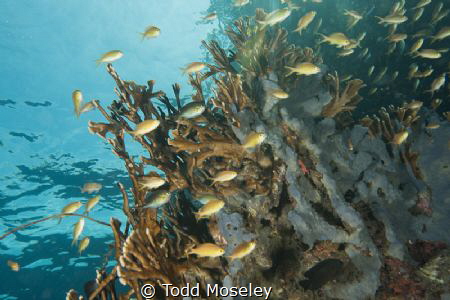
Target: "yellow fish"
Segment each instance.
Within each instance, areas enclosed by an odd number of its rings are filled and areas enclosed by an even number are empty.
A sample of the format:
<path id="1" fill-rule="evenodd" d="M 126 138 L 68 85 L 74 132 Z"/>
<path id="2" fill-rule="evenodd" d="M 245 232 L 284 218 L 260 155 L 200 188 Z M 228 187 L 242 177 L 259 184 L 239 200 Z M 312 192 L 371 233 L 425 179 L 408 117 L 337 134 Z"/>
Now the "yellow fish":
<path id="1" fill-rule="evenodd" d="M 392 143 L 396 145 L 401 145 L 407 138 L 409 134 L 407 130 L 403 130 L 395 134 L 392 140 Z"/>
<path id="2" fill-rule="evenodd" d="M 423 102 L 416 100 L 415 100 L 411 101 L 411 102 L 407 104 L 407 108 L 413 110 L 420 109 L 422 107 L 423 103 Z"/>
<path id="3" fill-rule="evenodd" d="M 245 5 L 249 3 L 251 1 L 249 0 L 234 0 L 233 5 L 237 7 L 240 7 Z"/>
<path id="4" fill-rule="evenodd" d="M 288 8 L 283 8 L 274 11 L 270 13 L 265 16 L 264 20 L 260 21 L 256 21 L 259 23 L 265 26 L 274 26 L 275 24 L 283 22 L 286 18 L 288 18 L 292 11 Z"/>
<path id="5" fill-rule="evenodd" d="M 166 183 L 165 179 L 158 176 L 143 176 L 137 179 L 141 189 L 155 189 L 160 187 Z"/>
<path id="6" fill-rule="evenodd" d="M 298 75 L 313 75 L 318 73 L 322 70 L 319 67 L 313 64 L 308 62 L 304 62 L 304 63 L 297 64 L 296 66 L 292 67 L 284 67 L 290 70 L 289 71 L 286 76 L 286 77 L 291 75 L 291 74 L 295 73 Z"/>
<path id="7" fill-rule="evenodd" d="M 432 95 L 433 97 L 434 92 L 439 90 L 441 87 L 445 85 L 446 78 L 445 73 L 442 73 L 438 78 L 434 79 L 431 85 L 431 89 L 424 92 L 430 92 Z"/>
<path id="8" fill-rule="evenodd" d="M 199 72 L 205 68 L 206 66 L 206 64 L 202 62 L 193 62 L 189 64 L 184 68 L 182 68 L 182 72 L 185 74 L 191 73 L 195 73 Z"/>
<path id="9" fill-rule="evenodd" d="M 78 247 L 78 251 L 80 255 L 88 246 L 90 242 L 90 241 L 89 237 L 84 237 L 80 242 L 79 246 Z"/>
<path id="10" fill-rule="evenodd" d="M 63 208 L 61 212 L 63 214 L 67 214 L 76 212 L 82 205 L 82 204 L 79 200 L 78 202 L 74 202 L 70 203 Z"/>
<path id="11" fill-rule="evenodd" d="M 256 246 L 256 242 L 254 241 L 248 241 L 250 242 L 245 242 L 239 245 L 234 249 L 233 250 L 230 256 L 228 256 L 232 261 L 235 259 L 240 259 L 249 254 L 254 250 Z"/>
<path id="12" fill-rule="evenodd" d="M 102 187 L 102 185 L 98 183 L 90 182 L 86 183 L 85 183 L 83 187 L 81 189 L 81 193 L 83 193 L 87 192 L 89 194 L 100 191 L 100 190 Z"/>
<path id="13" fill-rule="evenodd" d="M 432 37 L 432 43 L 439 40 L 442 40 L 450 36 L 450 27 L 447 26 L 442 28 L 433 36 Z"/>
<path id="14" fill-rule="evenodd" d="M 419 20 L 423 14 L 424 10 L 424 8 L 421 8 L 419 9 L 415 12 L 413 16 L 412 21 L 415 22 Z"/>
<path id="15" fill-rule="evenodd" d="M 101 64 L 102 63 L 110 63 L 119 59 L 122 57 L 123 57 L 123 53 L 119 50 L 113 50 L 104 54 L 97 60 L 96 61 L 97 65 Z"/>
<path id="16" fill-rule="evenodd" d="M 219 200 L 212 200 L 208 202 L 208 203 L 201 207 L 197 213 L 195 213 L 197 220 L 204 218 L 207 218 L 221 210 L 225 204 L 223 201 Z"/>
<path id="17" fill-rule="evenodd" d="M 344 49 L 340 51 L 337 55 L 337 56 L 342 57 L 348 56 L 354 53 L 354 49 Z"/>
<path id="18" fill-rule="evenodd" d="M 237 172 L 229 170 L 224 170 L 226 171 L 220 171 L 213 179 L 212 177 L 213 182 L 212 184 L 216 183 L 217 182 L 224 182 L 233 180 L 237 175 Z"/>
<path id="19" fill-rule="evenodd" d="M 315 11 L 311 11 L 307 13 L 302 17 L 300 18 L 298 22 L 297 27 L 294 31 L 295 32 L 299 32 L 299 34 L 301 34 L 303 30 L 307 28 L 309 25 L 314 19 L 316 15 L 316 13 Z"/>
<path id="20" fill-rule="evenodd" d="M 73 234 L 73 238 L 72 245 L 76 244 L 76 243 L 84 228 L 85 222 L 84 218 L 80 218 L 78 222 L 74 225 Z"/>
<path id="21" fill-rule="evenodd" d="M 202 195 L 196 199 L 198 201 L 204 205 L 210 202 L 210 201 L 219 200 L 216 196 L 207 194 L 203 195 Z"/>
<path id="22" fill-rule="evenodd" d="M 418 9 L 423 7 L 431 3 L 433 1 L 429 0 L 420 0 L 418 4 L 414 7 L 412 8 L 414 9 Z"/>
<path id="23" fill-rule="evenodd" d="M 419 38 L 411 47 L 409 53 L 412 54 L 416 52 L 422 47 L 424 40 L 423 38 Z"/>
<path id="24" fill-rule="evenodd" d="M 429 123 L 424 127 L 427 129 L 438 129 L 440 126 L 440 124 L 436 123 Z"/>
<path id="25" fill-rule="evenodd" d="M 79 90 L 74 90 L 72 94 L 72 99 L 74 107 L 74 112 L 79 118 L 80 114 L 81 107 L 83 100 L 83 96 L 81 91 Z"/>
<path id="26" fill-rule="evenodd" d="M 401 33 L 395 33 L 390 35 L 386 38 L 391 42 L 392 42 L 396 43 L 405 40 L 407 38 L 407 34 Z"/>
<path id="27" fill-rule="evenodd" d="M 187 253 L 188 255 L 193 254 L 195 254 L 200 257 L 217 257 L 221 256 L 225 253 L 224 249 L 214 244 L 210 243 L 203 243 L 205 244 L 201 244 L 196 247 L 192 249 Z"/>
<path id="28" fill-rule="evenodd" d="M 257 132 L 252 132 L 246 137 L 242 145 L 245 149 L 252 148 L 253 148 L 261 144 L 266 138 L 266 134 Z"/>
<path id="29" fill-rule="evenodd" d="M 415 57 L 419 56 L 423 58 L 432 59 L 437 59 L 442 57 L 442 54 L 438 51 L 434 49 L 424 49 L 417 51 L 414 56 Z"/>
<path id="30" fill-rule="evenodd" d="M 213 12 L 203 17 L 204 20 L 212 21 L 216 19 L 217 17 L 217 13 Z"/>
<path id="31" fill-rule="evenodd" d="M 289 94 L 284 91 L 280 89 L 274 89 L 276 90 L 272 90 L 271 93 L 272 96 L 278 99 L 285 99 L 289 97 Z"/>
<path id="32" fill-rule="evenodd" d="M 135 136 L 141 136 L 149 133 L 154 130 L 160 125 L 160 121 L 158 120 L 146 120 L 136 125 L 135 131 L 131 131 L 130 133 Z"/>
<path id="33" fill-rule="evenodd" d="M 145 205 L 144 208 L 157 208 L 169 202 L 171 197 L 171 195 L 170 191 L 162 190 L 158 190 L 150 195 L 148 204 Z"/>
<path id="34" fill-rule="evenodd" d="M 334 45 L 338 47 L 342 47 L 347 46 L 352 43 L 351 42 L 350 39 L 343 33 L 337 32 L 327 36 L 319 33 L 319 35 L 321 35 L 323 39 L 319 42 L 319 44 L 325 42 L 329 43 L 330 45 Z"/>
<path id="35" fill-rule="evenodd" d="M 379 20 L 379 24 L 391 25 L 400 24 L 406 22 L 408 19 L 409 18 L 403 15 L 391 15 L 384 17 L 380 17 L 376 16 L 380 21 Z"/>
<path id="36" fill-rule="evenodd" d="M 9 267 L 10 267 L 12 271 L 14 271 L 18 272 L 20 270 L 20 266 L 19 263 L 11 260 L 8 260 L 7 263 Z"/>
<path id="37" fill-rule="evenodd" d="M 87 201 L 85 205 L 85 214 L 88 214 L 99 201 L 100 200 L 100 196 L 95 196 Z"/>
<path id="38" fill-rule="evenodd" d="M 204 112 L 206 108 L 203 103 L 198 101 L 194 101 L 187 104 L 183 106 L 180 112 L 179 118 L 183 118 L 188 119 L 195 118 L 199 116 Z"/>
<path id="39" fill-rule="evenodd" d="M 148 26 L 145 30 L 144 32 L 140 33 L 142 36 L 142 40 L 151 38 L 155 38 L 159 36 L 161 31 L 158 27 L 154 26 Z"/>
<path id="40" fill-rule="evenodd" d="M 372 75 L 375 68 L 375 66 L 373 65 L 369 68 L 368 73 L 368 77 L 372 77 L 370 76 Z"/>

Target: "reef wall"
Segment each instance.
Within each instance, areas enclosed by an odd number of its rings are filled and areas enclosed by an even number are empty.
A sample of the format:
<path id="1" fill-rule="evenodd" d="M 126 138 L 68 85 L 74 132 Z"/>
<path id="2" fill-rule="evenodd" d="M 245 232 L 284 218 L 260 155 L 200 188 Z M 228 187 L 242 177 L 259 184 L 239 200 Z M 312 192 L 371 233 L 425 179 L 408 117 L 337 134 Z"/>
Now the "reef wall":
<path id="1" fill-rule="evenodd" d="M 249 18 L 241 18 L 226 30 L 234 48 L 222 49 L 214 40 L 204 44 L 214 59 L 214 64 L 205 64 L 205 71 L 191 74 L 190 80 L 195 92 L 192 104 L 181 107 L 179 85 L 173 85 L 175 98 L 171 99 L 162 91 L 154 91 L 155 82 L 151 81 L 145 86 L 122 80 L 110 64 L 107 69 L 117 83 L 117 98 L 106 111 L 98 100 L 93 103 L 109 123 L 89 122 L 89 129 L 112 145 L 113 153 L 123 160 L 133 184 L 129 190 L 119 183 L 124 200 L 123 209 L 129 220 L 123 229 L 117 220 L 111 220 L 115 241 L 115 258 L 118 264 L 110 275 L 100 269 L 94 290 L 88 295 L 89 299 L 143 299 L 139 288 L 145 284 L 155 285 L 157 299 L 178 297 L 165 297 L 164 282 L 181 287 L 188 283 L 201 285 L 201 297 L 206 298 L 206 283 L 216 283 L 226 286 L 244 286 L 250 283 L 273 288 L 270 299 L 363 299 L 399 297 L 410 299 L 433 298 L 448 292 L 449 237 L 447 233 L 450 211 L 447 182 L 449 158 L 447 141 L 450 128 L 447 120 L 442 120 L 433 109 L 407 103 L 400 107 L 383 108 L 378 116 L 368 116 L 360 121 L 353 119 L 351 113 L 361 99 L 357 92 L 365 86 L 361 80 L 342 81 L 312 49 L 297 47 L 288 43 L 286 30 L 262 28 Z M 206 243 L 214 244 L 230 254 L 239 244 L 256 240 L 255 249 L 240 259 L 231 260 L 220 255 L 198 256 L 192 249 Z M 195 213 L 199 208 L 197 200 L 207 195 L 221 200 L 226 204 L 222 210 L 206 219 L 196 220 Z M 128 154 L 123 135 L 132 133 L 134 143 L 140 143 L 145 153 L 138 160 Z M 316 65 L 321 70 L 312 75 L 289 74 L 286 66 L 292 67 L 305 62 Z M 133 128 L 144 120 L 158 120 L 158 127 L 139 136 Z M 164 178 L 165 184 L 155 189 L 142 188 L 142 180 L 151 176 Z M 264 141 L 245 148 L 246 141 L 254 132 L 264 134 Z M 218 180 L 222 171 L 232 171 L 237 175 L 229 180 Z M 441 126 L 436 129 L 427 129 L 424 122 L 432 119 Z M 126 286 L 129 291 L 121 295 L 116 290 L 117 281 Z M 212 97 L 208 96 L 203 88 L 208 81 L 212 88 Z M 68 299 L 78 299 L 78 294 L 73 290 L 68 293 Z M 288 96 L 281 100 L 275 92 L 281 90 Z M 161 199 L 162 192 L 170 195 L 166 202 Z M 150 165 L 158 172 L 143 172 Z M 404 138 L 399 142 L 398 133 Z"/>

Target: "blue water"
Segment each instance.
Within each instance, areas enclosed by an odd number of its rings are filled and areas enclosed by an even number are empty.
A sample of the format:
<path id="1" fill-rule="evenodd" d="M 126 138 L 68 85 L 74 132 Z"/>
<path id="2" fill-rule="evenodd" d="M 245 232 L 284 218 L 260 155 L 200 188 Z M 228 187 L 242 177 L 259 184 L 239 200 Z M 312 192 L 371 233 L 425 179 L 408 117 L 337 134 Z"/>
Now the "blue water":
<path id="1" fill-rule="evenodd" d="M 78 119 L 74 116 L 71 95 L 74 89 L 82 90 L 86 100 L 97 99 L 106 104 L 115 99 L 114 82 L 103 66 L 96 67 L 95 60 L 105 52 L 116 49 L 123 51 L 124 57 L 113 64 L 121 77 L 143 84 L 150 79 L 156 80 L 155 89 L 169 91 L 174 82 L 180 83 L 185 96 L 190 94 L 186 78 L 180 71 L 181 67 L 193 61 L 199 61 L 205 55 L 200 43 L 217 26 L 217 21 L 209 23 L 199 22 L 209 7 L 209 0 L 186 1 L 182 0 L 159 1 L 153 0 L 109 1 L 1 0 L 0 5 L 0 71 L 2 75 L 0 84 L 0 233 L 13 227 L 57 213 L 69 202 L 89 199 L 88 194 L 81 194 L 80 186 L 89 181 L 100 182 L 104 187 L 101 191 L 102 200 L 89 215 L 107 223 L 111 217 L 125 220 L 120 208 L 122 202 L 115 182 L 120 181 L 129 186 L 122 162 L 111 153 L 107 144 L 87 131 L 87 120 L 104 121 L 97 110 L 84 114 Z M 73 225 L 77 218 L 65 218 L 60 225 L 52 220 L 27 228 L 0 241 L 0 299 L 62 299 L 70 287 L 82 292 L 85 281 L 95 278 L 95 269 L 105 262 L 103 257 L 113 239 L 109 228 L 87 221 L 83 235 L 92 237 L 88 249 L 79 257 L 76 247 L 71 247 Z M 138 33 L 151 24 L 161 28 L 161 35 L 156 39 L 142 41 Z M 7 259 L 20 262 L 21 270 L 13 273 L 7 264 Z"/>

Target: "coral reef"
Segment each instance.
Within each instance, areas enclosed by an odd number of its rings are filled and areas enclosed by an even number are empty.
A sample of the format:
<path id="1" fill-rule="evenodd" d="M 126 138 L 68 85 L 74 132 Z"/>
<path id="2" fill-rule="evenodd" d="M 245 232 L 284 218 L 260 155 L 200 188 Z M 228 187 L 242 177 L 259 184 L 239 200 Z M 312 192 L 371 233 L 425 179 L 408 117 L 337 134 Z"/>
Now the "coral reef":
<path id="1" fill-rule="evenodd" d="M 111 65 L 106 68 L 117 84 L 115 91 L 118 97 L 106 110 L 98 100 L 93 103 L 108 123 L 89 122 L 89 130 L 108 142 L 114 154 L 123 161 L 133 184 L 128 192 L 120 182 L 118 187 L 123 196 L 123 210 L 128 220 L 123 230 L 115 218 L 110 223 L 114 236 L 116 265 L 110 275 L 99 269 L 95 287 L 88 299 L 143 299 L 139 288 L 147 282 L 155 286 L 157 298 L 164 299 L 164 282 L 181 287 L 188 283 L 200 285 L 203 298 L 207 282 L 226 286 L 243 286 L 252 283 L 273 288 L 271 299 L 357 299 L 402 297 L 409 299 L 431 298 L 448 291 L 448 275 L 435 272 L 436 263 L 449 260 L 445 247 L 450 241 L 446 231 L 449 189 L 444 180 L 433 180 L 435 173 L 428 164 L 436 149 L 446 149 L 447 141 L 442 137 L 450 131 L 448 121 L 431 134 L 423 122 L 436 116 L 435 112 L 409 104 L 381 110 L 379 115 L 361 119 L 362 126 L 353 121 L 350 113 L 362 98 L 357 93 L 365 84 L 354 78 L 341 92 L 338 74 L 326 76 L 326 71 L 310 76 L 287 76 L 286 67 L 302 62 L 323 63 L 321 57 L 310 48 L 304 49 L 288 44 L 286 31 L 279 28 L 262 30 L 249 18 L 241 18 L 226 31 L 234 47 L 227 52 L 213 41 L 204 44 L 214 59 L 205 72 L 189 75 L 194 90 L 193 103 L 205 107 L 202 112 L 186 118 L 186 112 L 193 104 L 181 106 L 179 85 L 173 85 L 174 102 L 163 91 L 154 91 L 155 82 L 149 80 L 146 87 L 122 80 Z M 229 253 L 238 245 L 256 239 L 256 249 L 244 258 L 231 261 L 223 257 L 202 257 L 189 254 L 192 248 L 204 243 L 213 243 Z M 124 137 L 144 120 L 159 120 L 159 126 L 153 131 L 132 137 L 146 153 L 137 161 L 128 152 Z M 206 195 L 213 196 L 226 202 L 223 210 L 207 220 L 196 220 L 194 214 L 199 206 L 193 201 Z M 166 183 L 154 190 L 141 187 L 139 181 L 146 176 L 163 176 Z M 148 207 L 148 199 L 162 191 L 171 193 L 170 202 L 157 208 Z M 243 146 L 245 139 L 254 132 L 265 133 L 263 144 L 250 149 Z M 224 171 L 234 171 L 238 175 L 230 180 L 219 181 L 216 177 Z M 423 240 L 423 251 L 408 252 L 412 240 Z M 289 97 L 283 100 L 276 99 L 270 92 L 275 89 L 287 90 Z M 207 98 L 203 87 L 209 79 L 213 82 L 212 98 Z M 115 287 L 116 280 L 127 286 L 128 291 L 121 295 Z M 407 129 L 409 134 L 399 143 L 396 134 Z M 425 288 L 429 279 L 438 287 L 431 292 Z M 66 299 L 77 299 L 77 293 L 71 289 Z M 340 114 L 350 120 L 345 127 Z M 431 207 L 439 207 L 443 211 L 438 213 Z M 442 247 L 432 241 L 442 240 Z M 151 166 L 152 172 L 143 172 Z"/>

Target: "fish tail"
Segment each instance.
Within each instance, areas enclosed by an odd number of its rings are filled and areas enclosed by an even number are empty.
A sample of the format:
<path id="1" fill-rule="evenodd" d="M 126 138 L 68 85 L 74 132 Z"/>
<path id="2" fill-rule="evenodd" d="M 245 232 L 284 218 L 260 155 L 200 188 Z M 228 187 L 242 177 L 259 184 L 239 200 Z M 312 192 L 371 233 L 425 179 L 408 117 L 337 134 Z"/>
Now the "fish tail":
<path id="1" fill-rule="evenodd" d="M 379 23 L 377 24 L 383 24 L 384 23 L 384 19 L 382 17 L 376 16 L 374 17 L 378 19 L 379 19 Z"/>
<path id="2" fill-rule="evenodd" d="M 287 77 L 294 73 L 294 72 L 293 68 L 285 66 L 287 67 L 284 68 L 286 68 L 290 71 L 284 76 Z"/>
<path id="3" fill-rule="evenodd" d="M 77 239 L 73 239 L 72 243 L 70 244 L 73 246 L 77 244 Z"/>
<path id="4" fill-rule="evenodd" d="M 102 63 L 101 59 L 98 59 L 94 62 L 96 63 L 96 67 L 97 67 Z"/>

